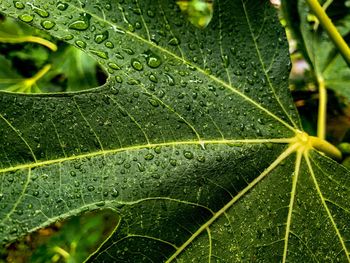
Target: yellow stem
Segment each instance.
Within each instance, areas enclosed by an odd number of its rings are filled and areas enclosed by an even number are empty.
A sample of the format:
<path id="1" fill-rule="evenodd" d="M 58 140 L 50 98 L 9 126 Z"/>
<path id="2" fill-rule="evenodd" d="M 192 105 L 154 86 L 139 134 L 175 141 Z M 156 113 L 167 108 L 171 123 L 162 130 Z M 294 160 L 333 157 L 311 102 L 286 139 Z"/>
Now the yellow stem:
<path id="1" fill-rule="evenodd" d="M 53 51 L 57 51 L 57 45 L 45 39 L 39 37 L 31 36 L 24 36 L 22 37 L 0 37 L 0 42 L 7 43 L 19 43 L 28 42 L 37 43 L 42 45 L 45 46 Z"/>
<path id="2" fill-rule="evenodd" d="M 70 258 L 70 254 L 66 251 L 60 247 L 56 246 L 53 249 L 53 251 L 60 255 L 61 256 L 65 259 L 66 259 L 66 260 Z"/>
<path id="3" fill-rule="evenodd" d="M 40 78 L 41 78 L 50 70 L 51 66 L 50 64 L 46 65 L 38 72 L 32 77 L 25 79 L 7 88 L 8 91 L 17 92 L 22 92 L 31 93 L 32 87 L 36 85 L 35 90 L 40 92 L 39 86 L 38 88 L 36 84 L 37 82 Z"/>
<path id="4" fill-rule="evenodd" d="M 38 72 L 32 77 L 25 80 L 24 81 L 25 85 L 32 86 L 41 78 L 50 70 L 51 66 L 49 63 L 48 65 L 46 65 Z"/>
<path id="5" fill-rule="evenodd" d="M 311 146 L 318 150 L 324 153 L 328 156 L 332 158 L 340 160 L 342 159 L 342 155 L 339 149 L 325 140 L 323 140 L 317 137 L 310 136 L 309 138 Z"/>
<path id="6" fill-rule="evenodd" d="M 317 137 L 323 140 L 325 140 L 326 136 L 326 123 L 327 103 L 327 92 L 323 78 L 319 75 L 317 78 L 319 89 L 319 99 L 318 114 L 317 133 Z"/>
<path id="7" fill-rule="evenodd" d="M 336 28 L 322 7 L 319 3 L 318 0 L 306 0 L 306 1 L 309 5 L 311 9 L 316 16 L 320 22 L 320 23 L 324 28 L 333 42 L 339 50 L 347 64 L 350 65 L 350 49 L 349 47 Z"/>

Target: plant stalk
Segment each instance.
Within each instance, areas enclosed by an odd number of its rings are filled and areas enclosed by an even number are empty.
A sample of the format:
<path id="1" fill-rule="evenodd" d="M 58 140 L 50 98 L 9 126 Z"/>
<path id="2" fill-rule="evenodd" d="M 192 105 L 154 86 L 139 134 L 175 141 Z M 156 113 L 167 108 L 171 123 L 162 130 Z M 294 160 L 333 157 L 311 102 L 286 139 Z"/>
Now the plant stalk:
<path id="1" fill-rule="evenodd" d="M 19 43 L 28 42 L 37 43 L 42 45 L 45 46 L 53 51 L 57 51 L 57 45 L 47 40 L 40 37 L 31 36 L 27 36 L 19 37 L 15 36 L 17 37 L 0 37 L 0 42 L 5 43 Z"/>
<path id="2" fill-rule="evenodd" d="M 350 48 L 342 37 L 333 23 L 317 0 L 306 0 L 306 1 L 309 5 L 311 9 L 319 20 L 321 25 L 322 25 L 328 34 L 330 38 L 338 49 L 341 54 L 348 65 L 350 68 Z"/>
<path id="3" fill-rule="evenodd" d="M 326 123 L 327 103 L 327 92 L 323 78 L 319 75 L 317 78 L 319 89 L 319 100 L 318 113 L 317 132 L 317 137 L 323 140 L 325 140 L 326 134 Z"/>

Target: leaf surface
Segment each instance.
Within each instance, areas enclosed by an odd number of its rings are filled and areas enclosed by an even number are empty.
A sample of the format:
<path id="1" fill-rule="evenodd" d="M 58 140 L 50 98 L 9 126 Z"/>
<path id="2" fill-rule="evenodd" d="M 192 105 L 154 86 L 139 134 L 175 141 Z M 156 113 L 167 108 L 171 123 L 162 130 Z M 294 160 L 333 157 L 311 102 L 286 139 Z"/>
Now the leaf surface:
<path id="1" fill-rule="evenodd" d="M 1 227 L 0 238 L 4 243 L 58 220 L 90 210 L 111 208 L 120 214 L 120 222 L 114 233 L 89 260 L 97 262 L 199 262 L 203 259 L 218 262 L 253 261 L 298 261 L 306 256 L 315 261 L 324 258 L 336 261 L 349 261 L 348 249 L 349 189 L 348 172 L 338 164 L 310 149 L 308 136 L 300 132 L 299 120 L 288 89 L 289 60 L 287 42 L 274 10 L 267 1 L 215 1 L 213 19 L 204 31 L 196 28 L 186 21 L 175 2 L 170 1 L 36 1 L 19 9 L 15 2 L 0 0 L 2 13 L 26 20 L 39 28 L 51 21 L 55 23 L 49 31 L 53 36 L 78 46 L 97 59 L 110 75 L 105 85 L 86 92 L 29 96 L 0 92 Z"/>

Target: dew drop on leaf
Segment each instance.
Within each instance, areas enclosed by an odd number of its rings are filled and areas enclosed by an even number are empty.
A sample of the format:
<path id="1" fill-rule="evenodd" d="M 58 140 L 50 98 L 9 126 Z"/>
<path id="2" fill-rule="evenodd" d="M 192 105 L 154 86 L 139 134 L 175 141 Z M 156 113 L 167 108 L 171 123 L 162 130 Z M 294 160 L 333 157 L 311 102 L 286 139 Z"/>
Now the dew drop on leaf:
<path id="1" fill-rule="evenodd" d="M 139 60 L 135 59 L 133 59 L 132 58 L 131 63 L 132 66 L 135 70 L 140 71 L 143 69 L 143 65 L 142 64 Z"/>
<path id="2" fill-rule="evenodd" d="M 89 28 L 90 24 L 90 20 L 91 16 L 86 14 L 84 14 L 84 15 L 80 17 L 82 18 L 73 22 L 69 25 L 69 29 L 77 30 L 79 31 L 83 31 Z"/>
<path id="3" fill-rule="evenodd" d="M 33 11 L 41 17 L 45 18 L 49 16 L 49 13 L 43 9 L 37 7 L 33 7 Z"/>
<path id="4" fill-rule="evenodd" d="M 112 42 L 108 41 L 106 41 L 105 44 L 106 47 L 111 49 L 114 48 L 114 44 Z"/>
<path id="5" fill-rule="evenodd" d="M 192 152 L 188 151 L 184 151 L 184 155 L 186 159 L 193 159 L 194 156 Z"/>
<path id="6" fill-rule="evenodd" d="M 14 1 L 14 4 L 15 8 L 19 9 L 23 9 L 25 7 L 23 3 L 18 1 Z"/>
<path id="7" fill-rule="evenodd" d="M 129 55 L 132 55 L 136 53 L 131 49 L 129 48 L 123 48 L 123 51 Z"/>
<path id="8" fill-rule="evenodd" d="M 148 9 L 147 14 L 150 18 L 153 18 L 155 15 L 153 11 L 149 10 Z"/>
<path id="9" fill-rule="evenodd" d="M 175 85 L 175 81 L 173 77 L 169 74 L 168 73 L 164 73 L 164 74 L 167 78 L 167 81 L 170 86 L 174 86 Z"/>
<path id="10" fill-rule="evenodd" d="M 21 21 L 22 21 L 27 23 L 33 21 L 34 17 L 33 15 L 27 14 L 23 14 L 18 17 Z"/>
<path id="11" fill-rule="evenodd" d="M 93 185 L 89 185 L 87 189 L 89 190 L 87 191 L 91 191 L 90 192 L 95 190 L 95 187 Z"/>
<path id="12" fill-rule="evenodd" d="M 71 34 L 67 34 L 69 35 L 65 35 L 62 39 L 68 41 L 73 39 L 75 37 Z"/>
<path id="13" fill-rule="evenodd" d="M 115 63 L 112 62 L 108 63 L 108 65 L 111 69 L 116 70 L 122 69 L 119 67 L 121 66 L 119 66 Z"/>
<path id="14" fill-rule="evenodd" d="M 146 160 L 152 160 L 154 157 L 155 156 L 151 153 L 149 153 L 145 155 L 144 158 Z"/>
<path id="15" fill-rule="evenodd" d="M 169 161 L 171 165 L 175 167 L 177 164 L 177 163 L 176 159 L 170 159 Z"/>
<path id="16" fill-rule="evenodd" d="M 149 50 L 146 52 L 145 53 L 147 64 L 150 68 L 158 68 L 161 64 L 162 62 L 159 56 L 152 52 L 152 51 Z"/>
<path id="17" fill-rule="evenodd" d="M 41 22 L 41 26 L 45 29 L 48 30 L 52 29 L 55 25 L 55 23 L 49 20 L 45 20 Z"/>
<path id="18" fill-rule="evenodd" d="M 154 107 L 158 107 L 159 106 L 159 102 L 157 100 L 153 99 L 150 99 L 148 100 L 150 104 Z"/>
<path id="19" fill-rule="evenodd" d="M 144 166 L 140 163 L 137 163 L 138 168 L 140 172 L 144 172 L 146 170 Z"/>
<path id="20" fill-rule="evenodd" d="M 151 74 L 149 76 L 149 80 L 155 83 L 159 82 L 158 81 L 157 77 L 155 75 Z"/>
<path id="21" fill-rule="evenodd" d="M 197 159 L 198 162 L 204 163 L 205 161 L 205 156 L 198 156 Z"/>
<path id="22" fill-rule="evenodd" d="M 172 37 L 169 41 L 168 44 L 173 45 L 171 46 L 176 46 L 180 44 L 180 40 L 176 37 Z"/>
<path id="23" fill-rule="evenodd" d="M 104 31 L 104 32 L 95 35 L 94 40 L 97 44 L 100 44 L 101 43 L 107 39 L 109 35 L 108 31 Z"/>
<path id="24" fill-rule="evenodd" d="M 91 49 L 90 48 L 90 52 L 95 55 L 103 59 L 108 59 L 108 53 L 105 53 L 107 52 Z"/>
<path id="25" fill-rule="evenodd" d="M 120 76 L 116 76 L 115 78 L 118 83 L 122 83 L 123 81 L 121 77 Z"/>
<path id="26" fill-rule="evenodd" d="M 57 9 L 61 11 L 65 11 L 67 9 L 68 5 L 67 3 L 59 2 L 57 4 Z"/>
<path id="27" fill-rule="evenodd" d="M 113 188 L 111 195 L 113 197 L 118 197 L 119 195 L 119 191 L 115 188 Z"/>
<path id="28" fill-rule="evenodd" d="M 79 40 L 78 39 L 75 43 L 77 46 L 83 49 L 86 48 L 87 44 L 83 41 Z"/>

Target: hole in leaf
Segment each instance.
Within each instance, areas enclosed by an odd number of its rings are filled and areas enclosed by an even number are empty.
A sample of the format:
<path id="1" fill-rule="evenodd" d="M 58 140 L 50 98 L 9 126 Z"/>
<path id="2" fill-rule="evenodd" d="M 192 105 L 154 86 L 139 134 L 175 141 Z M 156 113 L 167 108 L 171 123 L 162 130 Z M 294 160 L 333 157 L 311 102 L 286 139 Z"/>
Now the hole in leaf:
<path id="1" fill-rule="evenodd" d="M 48 227 L 39 230 L 8 246 L 0 251 L 2 256 L 1 258 L 7 262 L 35 262 L 39 263 L 52 262 L 83 262 L 90 255 L 99 248 L 100 245 L 108 238 L 119 222 L 119 216 L 112 210 L 106 209 L 85 213 L 78 216 L 71 217 L 65 221 L 57 222 Z"/>
<path id="2" fill-rule="evenodd" d="M 92 58 L 82 51 L 73 46 L 52 38 L 46 32 L 32 28 L 22 22 L 7 17 L 3 20 L 0 20 L 0 90 L 23 93 L 71 92 L 85 90 L 97 87 L 102 85 L 106 82 L 107 76 L 97 62 Z"/>

